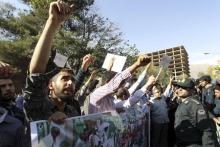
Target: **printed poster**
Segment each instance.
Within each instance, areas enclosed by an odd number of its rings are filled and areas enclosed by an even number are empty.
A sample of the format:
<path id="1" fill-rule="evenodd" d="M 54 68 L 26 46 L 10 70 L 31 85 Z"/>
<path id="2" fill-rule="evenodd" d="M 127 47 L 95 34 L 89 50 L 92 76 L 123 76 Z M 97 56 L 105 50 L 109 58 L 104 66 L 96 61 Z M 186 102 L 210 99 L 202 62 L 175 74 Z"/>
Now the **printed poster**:
<path id="1" fill-rule="evenodd" d="M 54 123 L 50 123 L 45 120 L 33 122 L 31 124 L 31 133 L 32 147 L 121 147 L 137 146 L 139 147 L 144 146 L 144 137 L 145 117 L 138 112 L 138 113 L 133 110 L 129 113 L 123 113 L 119 115 L 115 116 L 111 115 L 111 113 L 102 113 L 94 114 L 83 116 L 78 117 L 68 118 L 64 124 L 58 125 Z"/>

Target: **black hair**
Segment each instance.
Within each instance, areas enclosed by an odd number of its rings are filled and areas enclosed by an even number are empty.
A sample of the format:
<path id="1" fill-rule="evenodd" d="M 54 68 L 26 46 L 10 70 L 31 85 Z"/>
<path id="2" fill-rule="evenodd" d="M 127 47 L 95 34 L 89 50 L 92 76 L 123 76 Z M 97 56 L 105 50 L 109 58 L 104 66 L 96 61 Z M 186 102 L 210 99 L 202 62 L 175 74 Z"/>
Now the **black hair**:
<path id="1" fill-rule="evenodd" d="M 163 92 L 163 88 L 162 87 L 159 83 L 156 83 L 152 86 L 154 87 L 160 91 L 162 93 Z"/>
<path id="2" fill-rule="evenodd" d="M 110 71 L 105 71 L 102 76 L 102 85 L 103 85 L 109 82 L 116 74 L 116 72 Z"/>
<path id="3" fill-rule="evenodd" d="M 55 81 L 60 74 L 60 73 L 65 72 L 69 73 L 73 75 L 73 71 L 71 69 L 65 68 L 61 68 L 57 70 L 55 74 L 54 72 L 54 74 L 51 78 L 52 81 Z M 75 77 L 72 78 L 75 79 Z"/>
<path id="4" fill-rule="evenodd" d="M 95 89 L 99 81 L 97 80 L 93 80 L 89 83 L 88 88 L 88 90 L 91 92 Z"/>

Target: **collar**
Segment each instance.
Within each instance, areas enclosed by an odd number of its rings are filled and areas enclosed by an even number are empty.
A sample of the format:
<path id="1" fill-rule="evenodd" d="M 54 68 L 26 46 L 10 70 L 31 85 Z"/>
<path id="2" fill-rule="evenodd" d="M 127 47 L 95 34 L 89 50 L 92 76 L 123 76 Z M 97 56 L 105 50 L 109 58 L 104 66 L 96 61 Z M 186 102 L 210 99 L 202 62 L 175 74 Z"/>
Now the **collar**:
<path id="1" fill-rule="evenodd" d="M 182 103 L 187 104 L 188 102 L 189 97 L 185 98 L 184 99 L 182 98 L 178 98 L 178 103 L 181 104 Z"/>
<path id="2" fill-rule="evenodd" d="M 212 86 L 213 85 L 209 83 L 205 85 L 205 88 L 208 88 Z"/>
<path id="3" fill-rule="evenodd" d="M 181 103 L 188 104 L 189 100 L 193 99 L 194 96 L 192 95 L 186 98 L 182 99 L 181 98 Z"/>

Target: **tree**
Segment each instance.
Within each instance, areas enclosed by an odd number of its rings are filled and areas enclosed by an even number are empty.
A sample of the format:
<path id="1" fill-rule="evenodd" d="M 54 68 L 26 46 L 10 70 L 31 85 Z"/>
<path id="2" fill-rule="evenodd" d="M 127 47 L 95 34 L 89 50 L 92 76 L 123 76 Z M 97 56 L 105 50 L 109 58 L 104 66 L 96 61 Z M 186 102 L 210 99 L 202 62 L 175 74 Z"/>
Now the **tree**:
<path id="1" fill-rule="evenodd" d="M 216 79 L 220 77 L 220 60 L 219 62 L 218 60 L 217 65 L 211 66 L 209 66 L 207 71 L 208 73 L 212 78 L 213 79 L 215 80 Z"/>
<path id="2" fill-rule="evenodd" d="M 96 13 L 93 7 L 89 6 L 88 5 L 87 9 L 80 10 L 76 13 L 70 17 L 70 19 L 65 22 L 55 37 L 54 44 L 53 48 L 58 52 L 69 57 L 70 57 L 69 63 L 74 69 L 78 70 L 80 66 L 80 60 L 85 54 L 90 53 L 96 57 L 95 65 L 100 67 L 105 56 L 108 52 L 128 56 L 128 61 L 132 61 L 133 57 L 137 55 L 138 51 L 135 45 L 130 45 L 128 41 L 122 40 L 123 34 L 110 20 L 100 16 Z M 0 25 L 1 41 L 0 52 L 0 59 L 11 64 L 15 68 L 18 73 L 20 79 L 24 79 L 30 59 L 34 48 L 44 26 L 43 26 L 47 18 L 48 11 L 48 7 L 51 0 L 47 1 L 43 0 L 23 0 L 26 4 L 30 5 L 30 10 L 19 11 L 15 15 L 16 8 L 6 3 L 0 6 Z M 19 81 L 19 83 L 24 83 L 24 80 L 23 81 Z"/>

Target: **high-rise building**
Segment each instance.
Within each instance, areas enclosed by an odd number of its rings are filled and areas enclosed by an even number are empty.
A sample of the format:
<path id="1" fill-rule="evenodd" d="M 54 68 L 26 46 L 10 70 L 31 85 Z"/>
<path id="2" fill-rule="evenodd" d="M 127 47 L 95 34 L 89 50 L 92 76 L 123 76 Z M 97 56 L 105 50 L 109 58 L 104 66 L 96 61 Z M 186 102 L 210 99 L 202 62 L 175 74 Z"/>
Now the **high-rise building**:
<path id="1" fill-rule="evenodd" d="M 190 76 L 189 66 L 188 55 L 188 54 L 184 46 L 180 46 L 176 47 L 160 50 L 150 53 L 146 54 L 151 57 L 153 62 L 154 66 L 159 66 L 161 60 L 164 54 L 168 55 L 171 59 L 171 61 L 168 68 L 175 78 L 175 80 L 178 76 L 185 75 Z"/>

